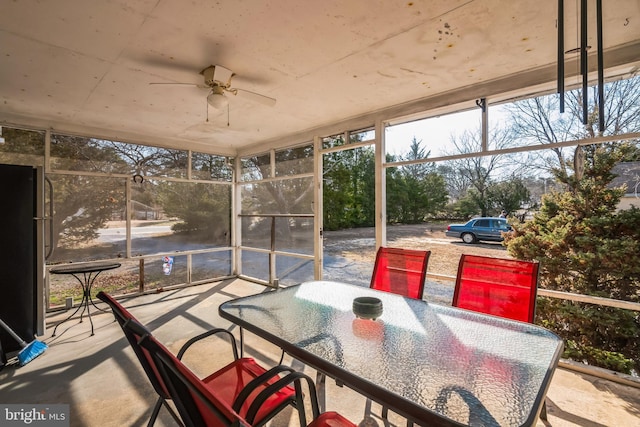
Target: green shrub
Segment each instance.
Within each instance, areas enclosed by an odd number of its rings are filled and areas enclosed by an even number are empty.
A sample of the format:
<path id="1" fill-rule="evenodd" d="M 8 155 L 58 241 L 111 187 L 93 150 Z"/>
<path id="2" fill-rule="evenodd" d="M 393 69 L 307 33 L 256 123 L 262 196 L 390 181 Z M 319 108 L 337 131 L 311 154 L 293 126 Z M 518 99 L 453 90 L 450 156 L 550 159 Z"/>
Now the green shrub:
<path id="1" fill-rule="evenodd" d="M 504 239 L 509 252 L 514 258 L 539 260 L 540 264 L 539 288 L 542 288 L 635 302 L 640 301 L 640 209 L 616 210 L 625 189 L 611 187 L 613 165 L 626 158 L 630 150 L 630 145 L 609 143 L 585 147 L 585 168 L 583 177 L 566 176 L 557 171 L 556 177 L 566 190 L 549 193 L 543 197 L 541 209 L 532 220 L 522 224 L 513 223 L 514 233 Z M 536 322 L 552 330 L 565 339 L 566 344 L 565 357 L 626 373 L 640 372 L 640 314 L 634 311 L 562 300 L 540 298 L 536 314 Z"/>

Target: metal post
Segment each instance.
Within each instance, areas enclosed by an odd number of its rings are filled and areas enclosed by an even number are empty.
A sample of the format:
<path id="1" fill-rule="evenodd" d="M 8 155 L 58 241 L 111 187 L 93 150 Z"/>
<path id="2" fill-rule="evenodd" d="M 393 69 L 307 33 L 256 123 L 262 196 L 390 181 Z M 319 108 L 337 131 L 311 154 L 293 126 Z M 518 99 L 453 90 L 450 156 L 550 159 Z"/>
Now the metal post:
<path id="1" fill-rule="evenodd" d="M 144 292 L 144 285 L 145 281 L 144 277 L 145 277 L 144 269 L 145 263 L 144 265 L 144 260 L 142 257 L 139 261 L 139 291 L 140 293 Z"/>
<path id="2" fill-rule="evenodd" d="M 275 235 L 276 237 L 275 228 L 275 224 L 276 220 L 275 216 L 272 216 L 271 221 L 271 237 L 269 257 L 269 283 L 277 287 L 278 285 L 276 274 L 275 253 Z"/>
<path id="3" fill-rule="evenodd" d="M 557 67 L 557 89 L 560 99 L 560 113 L 564 113 L 565 107 L 564 78 L 564 6 L 564 0 L 558 0 L 558 15 L 557 26 L 558 38 Z"/>
<path id="4" fill-rule="evenodd" d="M 582 80 L 582 93 L 583 125 L 588 125 L 588 75 L 587 52 L 587 42 L 588 38 L 587 29 L 587 0 L 581 0 L 581 9 L 580 13 L 581 19 L 581 32 L 580 55 L 580 64 Z"/>
<path id="5" fill-rule="evenodd" d="M 603 48 L 603 35 L 602 0 L 596 0 L 597 14 L 597 57 L 598 65 L 597 63 L 598 75 L 598 109 L 599 133 L 603 134 L 605 125 L 604 110 L 604 79 Z"/>

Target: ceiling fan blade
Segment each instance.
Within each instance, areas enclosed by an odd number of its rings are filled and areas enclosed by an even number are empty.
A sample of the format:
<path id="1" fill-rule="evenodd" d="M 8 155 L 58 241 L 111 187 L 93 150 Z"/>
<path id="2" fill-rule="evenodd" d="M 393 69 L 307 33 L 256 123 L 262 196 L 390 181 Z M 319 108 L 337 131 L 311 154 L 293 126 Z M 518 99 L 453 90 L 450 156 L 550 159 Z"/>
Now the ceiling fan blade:
<path id="1" fill-rule="evenodd" d="M 208 86 L 200 84 L 191 83 L 171 82 L 150 82 L 149 85 L 175 85 L 190 86 L 197 87 L 203 89 L 210 89 Z"/>
<path id="2" fill-rule="evenodd" d="M 254 92 L 243 89 L 233 88 L 229 90 L 235 94 L 247 99 L 269 106 L 274 106 L 276 103 L 276 99 Z"/>
<path id="3" fill-rule="evenodd" d="M 197 72 L 198 67 L 188 63 L 184 62 L 179 62 L 182 60 L 177 60 L 172 57 L 165 57 L 164 55 L 159 57 L 155 56 L 148 56 L 141 58 L 142 62 L 146 65 L 172 70 L 187 72 Z"/>
<path id="4" fill-rule="evenodd" d="M 219 40 L 215 40 L 205 36 L 199 36 L 193 45 L 194 49 L 188 53 L 181 51 L 170 52 L 154 50 L 143 50 L 138 51 L 134 50 L 130 52 L 131 58 L 137 62 L 141 62 L 146 65 L 171 70 L 189 72 L 194 74 L 198 72 L 202 64 L 212 60 L 216 61 L 221 61 L 225 56 L 225 48 Z"/>

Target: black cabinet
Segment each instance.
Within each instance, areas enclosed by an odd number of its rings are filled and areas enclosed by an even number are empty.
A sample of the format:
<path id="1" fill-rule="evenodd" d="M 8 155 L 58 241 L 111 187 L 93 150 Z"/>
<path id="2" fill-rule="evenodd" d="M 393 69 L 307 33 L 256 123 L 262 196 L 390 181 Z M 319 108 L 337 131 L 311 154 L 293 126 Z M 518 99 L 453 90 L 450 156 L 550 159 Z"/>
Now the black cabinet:
<path id="1" fill-rule="evenodd" d="M 0 282 L 0 318 L 24 340 L 28 343 L 32 341 L 38 329 L 38 299 L 43 297 L 38 290 L 37 277 L 39 271 L 37 249 L 38 241 L 37 237 L 38 221 L 33 219 L 37 216 L 38 178 L 38 170 L 30 166 L 0 165 L 0 199 L 2 203 L 0 210 Z M 0 343 L 2 347 L 2 359 L 7 354 L 21 349 L 20 345 L 0 327 Z"/>

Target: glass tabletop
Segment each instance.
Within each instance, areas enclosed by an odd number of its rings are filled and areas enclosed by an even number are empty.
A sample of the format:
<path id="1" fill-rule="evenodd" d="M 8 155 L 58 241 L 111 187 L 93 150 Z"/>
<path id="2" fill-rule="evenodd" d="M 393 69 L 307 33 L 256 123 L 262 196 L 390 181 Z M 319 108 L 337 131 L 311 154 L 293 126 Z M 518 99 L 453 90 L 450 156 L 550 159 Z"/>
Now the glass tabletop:
<path id="1" fill-rule="evenodd" d="M 513 426 L 534 425 L 562 349 L 562 340 L 548 330 L 526 323 L 512 321 L 347 284 L 323 281 L 314 281 L 291 287 L 229 301 L 220 306 L 220 315 L 278 345 L 293 356 L 367 396 L 386 404 L 393 410 L 419 423 L 423 421 L 431 425 L 460 425 Z M 360 296 L 375 296 L 383 302 L 383 313 L 375 320 L 357 318 L 352 311 L 353 299 Z"/>

